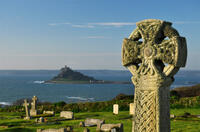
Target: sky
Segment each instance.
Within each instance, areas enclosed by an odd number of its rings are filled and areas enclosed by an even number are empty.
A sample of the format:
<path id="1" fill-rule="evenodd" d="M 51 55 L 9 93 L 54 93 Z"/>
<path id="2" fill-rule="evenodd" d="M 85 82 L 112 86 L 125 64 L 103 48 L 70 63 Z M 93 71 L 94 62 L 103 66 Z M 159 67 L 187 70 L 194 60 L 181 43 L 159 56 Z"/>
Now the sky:
<path id="1" fill-rule="evenodd" d="M 120 70 L 125 69 L 121 63 L 121 50 L 123 38 L 127 38 L 136 27 L 135 23 L 145 19 L 159 19 L 169 21 L 173 23 L 173 27 L 178 30 L 179 34 L 187 39 L 188 55 L 187 63 L 185 69 L 190 70 L 200 70 L 200 15 L 200 0 L 170 0 L 166 1 L 156 0 L 77 0 L 0 0 L 0 69 L 55 69 L 59 69 L 65 65 L 69 66 L 74 69 L 107 69 Z"/>

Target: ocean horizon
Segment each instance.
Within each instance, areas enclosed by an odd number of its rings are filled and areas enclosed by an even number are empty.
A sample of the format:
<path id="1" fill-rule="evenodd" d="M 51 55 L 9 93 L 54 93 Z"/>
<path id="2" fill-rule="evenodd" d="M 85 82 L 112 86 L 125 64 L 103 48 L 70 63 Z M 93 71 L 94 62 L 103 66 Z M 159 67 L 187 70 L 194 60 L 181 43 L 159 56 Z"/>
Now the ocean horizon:
<path id="1" fill-rule="evenodd" d="M 112 99 L 116 96 L 121 93 L 130 95 L 134 95 L 134 84 L 46 84 L 43 82 L 50 79 L 59 73 L 59 70 L 0 70 L 0 105 L 10 105 L 17 100 L 27 98 L 32 98 L 34 95 L 38 97 L 41 102 L 54 102 L 65 101 L 66 103 L 81 102 L 107 101 Z M 130 72 L 125 70 L 76 70 L 86 75 L 91 76 L 97 79 L 111 81 L 131 81 L 131 76 L 132 76 Z M 200 75 L 200 70 L 180 70 L 175 76 L 175 80 L 171 86 L 171 89 L 178 87 L 185 86 L 189 86 L 194 85 L 200 83 L 199 79 Z"/>

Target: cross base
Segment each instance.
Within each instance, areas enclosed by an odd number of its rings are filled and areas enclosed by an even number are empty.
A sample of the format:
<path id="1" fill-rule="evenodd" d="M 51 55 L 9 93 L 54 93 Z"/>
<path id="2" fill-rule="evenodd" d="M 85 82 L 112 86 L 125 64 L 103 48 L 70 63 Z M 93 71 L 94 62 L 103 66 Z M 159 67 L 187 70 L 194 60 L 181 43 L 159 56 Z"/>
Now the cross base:
<path id="1" fill-rule="evenodd" d="M 170 125 L 169 98 L 169 87 L 172 82 L 171 78 L 163 78 L 143 76 L 144 77 L 141 77 L 139 82 L 137 83 L 135 89 L 134 108 L 134 116 L 133 123 L 132 132 L 170 132 Z"/>

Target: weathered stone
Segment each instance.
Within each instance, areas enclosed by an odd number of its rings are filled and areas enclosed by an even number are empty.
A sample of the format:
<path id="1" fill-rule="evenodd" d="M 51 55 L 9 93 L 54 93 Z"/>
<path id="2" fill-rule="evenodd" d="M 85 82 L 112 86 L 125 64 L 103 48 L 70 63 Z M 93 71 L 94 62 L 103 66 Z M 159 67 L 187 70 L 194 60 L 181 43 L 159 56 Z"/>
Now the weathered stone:
<path id="1" fill-rule="evenodd" d="M 33 96 L 31 106 L 30 115 L 32 116 L 36 116 L 37 114 L 37 102 L 38 98 L 35 96 Z"/>
<path id="2" fill-rule="evenodd" d="M 43 114 L 50 114 L 54 115 L 56 113 L 53 111 L 43 111 Z"/>
<path id="3" fill-rule="evenodd" d="M 121 123 L 117 123 L 119 124 L 105 124 L 101 125 L 101 126 L 100 130 L 104 132 L 110 132 L 111 130 L 114 131 L 119 132 L 123 132 L 123 124 Z"/>
<path id="4" fill-rule="evenodd" d="M 37 132 L 69 132 L 65 129 L 67 128 L 62 128 L 58 129 L 37 129 Z"/>
<path id="5" fill-rule="evenodd" d="M 95 126 L 100 126 L 105 123 L 105 120 L 95 119 L 90 118 L 86 118 L 85 123 L 84 121 L 85 126 L 90 126 L 88 127 Z"/>
<path id="6" fill-rule="evenodd" d="M 73 112 L 69 111 L 63 111 L 60 113 L 60 117 L 63 117 L 67 119 L 73 119 L 74 117 L 74 116 Z"/>
<path id="7" fill-rule="evenodd" d="M 134 103 L 130 103 L 129 106 L 129 114 L 132 115 L 134 114 Z"/>
<path id="8" fill-rule="evenodd" d="M 174 79 L 172 78 L 178 71 L 180 67 L 184 67 L 186 63 L 187 53 L 186 39 L 184 37 L 180 37 L 178 32 L 173 28 L 171 27 L 172 23 L 159 20 L 149 19 L 136 23 L 137 27 L 131 34 L 129 37 L 124 39 L 122 49 L 122 64 L 128 68 L 133 75 L 132 80 L 135 86 L 134 105 L 134 118 L 132 128 L 132 132 L 170 132 L 170 124 L 169 101 L 169 88 Z"/>
<path id="9" fill-rule="evenodd" d="M 26 120 L 30 120 L 31 119 L 29 107 L 28 108 L 29 104 L 25 98 L 24 103 L 25 104 L 23 104 L 25 108 L 26 116 L 24 119 Z"/>
<path id="10" fill-rule="evenodd" d="M 114 104 L 113 107 L 113 114 L 118 114 L 119 110 L 119 105 L 118 104 Z"/>
<path id="11" fill-rule="evenodd" d="M 174 114 L 170 114 L 170 119 L 174 119 L 176 116 Z"/>

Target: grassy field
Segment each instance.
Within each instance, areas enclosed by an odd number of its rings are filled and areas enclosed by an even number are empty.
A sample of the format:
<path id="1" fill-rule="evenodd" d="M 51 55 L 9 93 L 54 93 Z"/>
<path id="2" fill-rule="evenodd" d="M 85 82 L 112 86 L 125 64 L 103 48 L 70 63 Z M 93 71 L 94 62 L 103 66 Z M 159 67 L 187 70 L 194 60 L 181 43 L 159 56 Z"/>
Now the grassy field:
<path id="1" fill-rule="evenodd" d="M 35 119 L 32 119 L 28 121 L 22 119 L 19 117 L 23 114 L 21 113 L 5 112 L 1 112 L 0 115 L 0 132 L 36 132 L 37 127 L 38 128 L 59 128 L 69 126 L 73 126 L 73 128 L 74 132 L 82 132 L 84 128 L 80 127 L 79 126 L 80 121 L 84 121 L 87 118 L 92 118 L 105 119 L 106 123 L 123 123 L 124 125 L 124 132 L 131 132 L 131 123 L 132 117 L 130 116 L 128 111 L 122 111 L 117 115 L 113 115 L 112 112 L 91 112 L 79 113 L 75 113 L 75 120 L 57 121 L 56 120 L 60 118 L 58 113 L 53 117 L 47 117 L 47 122 L 45 123 L 35 123 Z M 179 118 L 171 119 L 171 131 L 174 132 L 199 132 L 200 130 L 200 119 L 198 118 L 181 118 L 183 117 Z M 192 108 L 189 109 L 171 109 L 171 114 L 180 115 L 182 115 L 186 112 L 188 112 L 192 114 L 192 115 L 196 115 L 200 114 L 200 108 L 196 109 Z M 87 127 L 89 128 L 91 132 L 96 132 L 96 127 Z M 9 128 L 5 128 L 3 127 L 8 127 Z"/>

